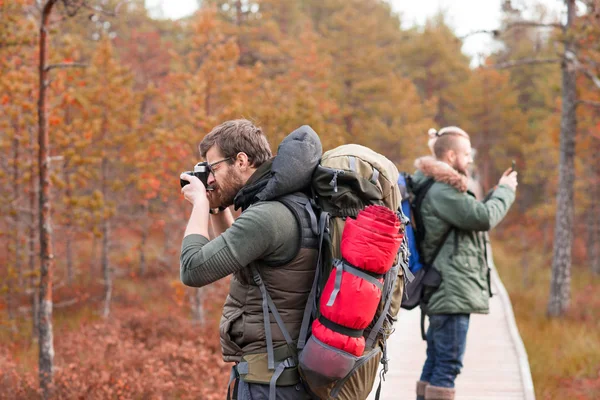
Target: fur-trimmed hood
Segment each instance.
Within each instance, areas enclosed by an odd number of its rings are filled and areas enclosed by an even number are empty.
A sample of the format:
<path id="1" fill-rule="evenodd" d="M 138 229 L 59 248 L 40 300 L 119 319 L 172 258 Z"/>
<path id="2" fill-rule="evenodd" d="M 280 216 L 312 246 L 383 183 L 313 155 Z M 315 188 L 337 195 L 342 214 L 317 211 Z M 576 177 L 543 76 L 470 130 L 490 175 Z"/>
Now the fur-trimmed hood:
<path id="1" fill-rule="evenodd" d="M 416 159 L 414 166 L 427 177 L 432 177 L 435 181 L 445 183 L 455 188 L 461 192 L 466 192 L 468 188 L 468 178 L 460 173 L 444 162 L 436 160 L 433 156 L 426 156 Z"/>

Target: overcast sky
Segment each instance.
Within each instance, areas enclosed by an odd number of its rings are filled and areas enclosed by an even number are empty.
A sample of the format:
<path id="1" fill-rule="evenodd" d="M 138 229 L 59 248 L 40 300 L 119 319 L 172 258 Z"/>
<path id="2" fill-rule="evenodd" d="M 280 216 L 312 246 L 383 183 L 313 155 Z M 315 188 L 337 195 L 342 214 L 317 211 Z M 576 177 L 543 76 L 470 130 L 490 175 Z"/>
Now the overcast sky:
<path id="1" fill-rule="evenodd" d="M 408 27 L 415 24 L 422 25 L 428 17 L 433 16 L 441 10 L 445 12 L 449 23 L 459 36 L 478 30 L 490 30 L 499 26 L 501 13 L 500 8 L 501 0 L 421 0 L 417 1 L 405 0 L 389 0 L 394 10 L 401 13 L 403 26 Z M 162 8 L 161 12 L 164 17 L 174 19 L 191 14 L 197 9 L 198 0 L 145 0 L 149 8 L 158 7 Z M 493 43 L 488 35 L 475 35 L 467 38 L 462 51 L 472 57 L 478 54 L 489 54 L 493 48 Z M 561 12 L 563 0 L 517 0 L 512 2 L 520 8 L 533 8 L 535 4 L 541 3 L 555 13 Z"/>

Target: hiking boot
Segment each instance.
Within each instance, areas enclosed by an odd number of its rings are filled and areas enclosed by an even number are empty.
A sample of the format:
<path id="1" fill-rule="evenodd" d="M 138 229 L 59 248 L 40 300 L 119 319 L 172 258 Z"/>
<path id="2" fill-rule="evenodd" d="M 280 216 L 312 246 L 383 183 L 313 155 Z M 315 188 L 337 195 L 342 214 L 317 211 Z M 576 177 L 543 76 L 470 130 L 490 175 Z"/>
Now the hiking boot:
<path id="1" fill-rule="evenodd" d="M 425 398 L 425 392 L 426 388 L 429 383 L 427 382 L 421 381 L 417 381 L 416 389 L 416 393 L 417 395 L 416 400 L 424 400 Z"/>
<path id="2" fill-rule="evenodd" d="M 447 388 L 428 385 L 425 390 L 425 395 L 424 400 L 454 400 L 455 394 L 455 388 Z"/>

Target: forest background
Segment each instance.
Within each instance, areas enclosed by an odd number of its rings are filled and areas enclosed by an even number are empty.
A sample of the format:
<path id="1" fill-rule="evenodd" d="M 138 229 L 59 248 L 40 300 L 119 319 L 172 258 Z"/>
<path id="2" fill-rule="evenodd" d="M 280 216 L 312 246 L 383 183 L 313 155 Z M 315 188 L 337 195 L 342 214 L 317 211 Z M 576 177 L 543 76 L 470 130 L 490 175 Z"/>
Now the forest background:
<path id="1" fill-rule="evenodd" d="M 318 131 L 325 149 L 352 142 L 369 146 L 394 161 L 401 171 L 412 171 L 414 158 L 427 153 L 427 129 L 458 124 L 471 134 L 476 153 L 477 178 L 485 190 L 491 189 L 514 158 L 520 182 L 516 204 L 493 235 L 497 267 L 508 289 L 529 357 L 538 399 L 591 399 L 600 396 L 600 6 L 597 1 L 565 1 L 565 14 L 554 16 L 532 2 L 526 10 L 504 0 L 502 29 L 477 34 L 492 35 L 502 45 L 475 69 L 461 52 L 462 43 L 441 14 L 418 27 L 404 27 L 387 2 L 376 0 L 205 0 L 195 14 L 175 21 L 151 19 L 142 1 L 30 0 L 0 0 L 0 399 L 55 395 L 60 398 L 222 398 L 230 368 L 221 361 L 218 340 L 218 321 L 228 281 L 200 289 L 185 288 L 178 280 L 179 245 L 190 210 L 180 195 L 178 175 L 198 162 L 197 144 L 212 127 L 229 118 L 250 118 L 264 129 L 274 150 L 283 137 L 304 123 Z M 573 215 L 560 229 L 569 231 L 566 256 L 555 228 L 562 214 Z M 568 209 L 556 206 L 560 187 L 573 195 Z M 572 159 L 572 192 L 559 172 Z M 46 54 L 40 52 L 40 38 L 47 34 Z M 568 97 L 568 76 L 577 97 Z M 573 115 L 564 115 L 566 97 Z M 48 148 L 39 133 L 47 132 Z M 40 177 L 45 168 L 48 185 Z M 553 312 L 553 298 L 561 300 Z"/>

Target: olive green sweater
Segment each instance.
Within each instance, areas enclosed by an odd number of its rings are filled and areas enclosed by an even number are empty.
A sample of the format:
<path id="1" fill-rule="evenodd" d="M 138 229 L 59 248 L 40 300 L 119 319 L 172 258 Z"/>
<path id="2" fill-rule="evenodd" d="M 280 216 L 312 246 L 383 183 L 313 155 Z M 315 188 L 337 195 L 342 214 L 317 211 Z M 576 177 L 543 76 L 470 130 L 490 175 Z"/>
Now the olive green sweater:
<path id="1" fill-rule="evenodd" d="M 252 262 L 260 259 L 270 265 L 280 265 L 286 263 L 297 254 L 300 244 L 300 234 L 296 220 L 290 210 L 284 205 L 276 201 L 258 202 L 246 210 L 236 219 L 232 226 L 218 237 L 211 241 L 199 234 L 191 234 L 184 237 L 181 250 L 180 261 L 180 279 L 186 286 L 201 287 L 207 285 L 231 274 L 247 266 Z"/>

